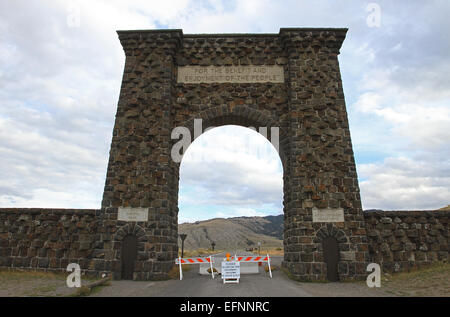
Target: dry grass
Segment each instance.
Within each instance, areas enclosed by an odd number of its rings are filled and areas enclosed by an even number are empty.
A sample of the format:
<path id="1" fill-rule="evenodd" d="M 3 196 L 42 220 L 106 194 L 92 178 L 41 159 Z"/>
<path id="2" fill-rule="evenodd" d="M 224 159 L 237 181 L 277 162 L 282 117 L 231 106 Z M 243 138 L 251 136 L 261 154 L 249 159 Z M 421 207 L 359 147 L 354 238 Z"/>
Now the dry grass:
<path id="1" fill-rule="evenodd" d="M 66 280 L 69 273 L 65 274 L 63 272 L 57 273 L 52 272 L 36 271 L 14 270 L 2 269 L 4 270 L 0 270 L 0 297 L 7 296 L 21 297 L 22 296 L 44 297 L 61 296 L 67 296 L 75 292 L 76 290 L 72 288 L 68 288 L 66 284 Z M 82 282 L 86 282 L 94 280 L 94 279 L 82 275 Z"/>
<path id="2" fill-rule="evenodd" d="M 271 256 L 284 256 L 284 249 L 280 247 L 276 247 L 272 248 L 262 248 L 260 253 L 258 250 L 253 251 L 257 254 L 261 255 L 265 255 L 269 254 Z"/>
<path id="3" fill-rule="evenodd" d="M 430 266 L 413 270 L 410 272 L 404 272 L 392 274 L 385 273 L 382 275 L 381 288 L 388 293 L 399 296 L 450 296 L 450 263 L 437 263 Z"/>
<path id="4" fill-rule="evenodd" d="M 223 252 L 223 250 L 216 250 L 212 251 L 212 249 L 208 249 L 201 248 L 194 250 L 184 250 L 184 252 L 183 257 L 187 258 L 188 257 L 195 257 L 208 256 L 217 253 Z M 181 250 L 179 250 L 178 255 L 179 256 L 181 256 Z"/>
<path id="5" fill-rule="evenodd" d="M 82 286 L 79 288 L 77 288 L 75 292 L 69 295 L 69 297 L 84 297 L 92 295 L 99 292 L 100 290 L 106 286 L 110 286 L 111 284 L 111 282 L 106 282 L 106 283 L 101 285 L 95 286 L 91 288 L 86 286 Z"/>
<path id="6" fill-rule="evenodd" d="M 169 271 L 168 275 L 169 279 L 178 279 L 180 278 L 179 271 L 179 265 L 174 265 L 170 271 Z M 182 265 L 182 271 L 185 272 L 190 271 L 192 267 L 191 265 L 183 264 Z"/>
<path id="7" fill-rule="evenodd" d="M 192 250 L 184 250 L 184 258 L 193 257 L 203 257 L 219 253 L 225 252 L 225 250 L 216 250 L 212 251 L 211 249 L 198 248 L 200 249 Z M 284 249 L 281 247 L 274 247 L 270 248 L 261 248 L 261 252 L 258 252 L 257 248 L 253 252 L 256 254 L 262 255 L 266 255 L 268 254 L 272 256 L 284 256 Z M 181 249 L 178 254 L 178 256 L 181 256 Z"/>
<path id="8" fill-rule="evenodd" d="M 272 266 L 271 264 L 271 270 L 272 272 L 277 270 L 279 269 L 278 266 Z M 269 272 L 269 268 L 267 264 L 264 268 L 265 272 Z"/>
<path id="9" fill-rule="evenodd" d="M 36 271 L 13 270 L 7 269 L 0 269 L 0 282 L 19 281 L 26 279 L 26 280 L 35 279 L 55 279 L 64 280 L 67 278 L 67 274 L 50 272 Z"/>

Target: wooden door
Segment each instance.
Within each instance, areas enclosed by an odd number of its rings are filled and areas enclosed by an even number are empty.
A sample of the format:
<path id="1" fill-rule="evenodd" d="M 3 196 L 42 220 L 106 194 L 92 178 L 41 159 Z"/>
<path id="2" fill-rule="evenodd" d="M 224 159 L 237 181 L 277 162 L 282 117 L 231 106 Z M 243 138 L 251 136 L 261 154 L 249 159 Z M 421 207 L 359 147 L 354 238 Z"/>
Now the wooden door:
<path id="1" fill-rule="evenodd" d="M 122 279 L 131 280 L 133 279 L 134 268 L 137 255 L 137 237 L 134 235 L 126 235 L 122 242 Z"/>
<path id="2" fill-rule="evenodd" d="M 323 240 L 323 249 L 324 261 L 327 265 L 327 279 L 330 281 L 335 282 L 339 280 L 338 272 L 339 252 L 338 243 L 335 237 L 325 237 Z"/>

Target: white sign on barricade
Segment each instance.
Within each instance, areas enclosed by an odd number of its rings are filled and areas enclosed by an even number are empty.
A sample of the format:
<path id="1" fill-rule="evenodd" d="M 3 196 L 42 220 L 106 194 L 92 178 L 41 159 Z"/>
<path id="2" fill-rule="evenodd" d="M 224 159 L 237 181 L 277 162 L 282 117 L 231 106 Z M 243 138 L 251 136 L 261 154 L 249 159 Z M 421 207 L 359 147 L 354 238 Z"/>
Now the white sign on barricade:
<path id="1" fill-rule="evenodd" d="M 239 283 L 240 275 L 240 262 L 234 261 L 223 261 L 222 264 L 222 270 L 221 274 L 222 274 L 223 283 Z"/>

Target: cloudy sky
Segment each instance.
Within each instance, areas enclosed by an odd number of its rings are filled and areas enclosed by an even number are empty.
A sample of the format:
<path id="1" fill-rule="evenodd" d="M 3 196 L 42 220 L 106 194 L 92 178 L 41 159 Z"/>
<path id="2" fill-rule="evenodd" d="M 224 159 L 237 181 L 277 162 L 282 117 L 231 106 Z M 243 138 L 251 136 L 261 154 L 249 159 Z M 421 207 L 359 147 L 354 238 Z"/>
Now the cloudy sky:
<path id="1" fill-rule="evenodd" d="M 193 1 L 186 0 L 166 1 L 112 1 L 0 0 L 0 207 L 100 208 L 114 119 L 125 57 L 115 31 L 129 29 L 181 28 L 185 33 L 278 33 L 280 27 L 349 27 L 339 58 L 364 209 L 432 209 L 450 204 L 450 23 L 450 1 L 437 1 L 276 1 L 254 0 L 225 1 L 215 0 Z M 270 143 L 254 132 L 245 128 L 221 127 L 205 133 L 192 144 L 182 161 L 180 189 L 180 220 L 185 221 L 221 217 L 278 214 L 282 213 L 282 170 L 279 158 Z"/>

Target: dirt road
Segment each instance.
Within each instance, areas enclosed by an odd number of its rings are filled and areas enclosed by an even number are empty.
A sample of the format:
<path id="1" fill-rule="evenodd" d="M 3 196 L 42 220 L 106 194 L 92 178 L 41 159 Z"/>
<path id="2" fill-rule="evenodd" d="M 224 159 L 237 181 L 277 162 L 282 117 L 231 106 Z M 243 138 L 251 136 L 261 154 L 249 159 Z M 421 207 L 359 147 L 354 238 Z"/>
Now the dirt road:
<path id="1" fill-rule="evenodd" d="M 367 288 L 365 281 L 332 283 L 301 283 L 289 279 L 284 272 L 277 269 L 273 272 L 273 278 L 260 266 L 260 274 L 241 274 L 240 284 L 223 284 L 221 277 L 217 274 L 213 280 L 210 275 L 200 275 L 198 265 L 188 265 L 189 269 L 184 271 L 184 280 L 175 279 L 164 281 L 112 281 L 107 285 L 96 288 L 90 295 L 104 297 L 114 296 L 133 297 L 307 297 L 316 296 L 327 297 L 350 296 L 366 297 L 381 296 L 441 296 L 448 297 L 450 293 L 450 263 L 438 263 L 414 271 L 394 274 L 383 273 L 381 279 L 381 288 Z M 76 294 L 75 289 L 66 287 L 67 274 L 57 274 L 42 272 L 35 272 L 0 270 L 0 297 L 7 296 L 67 296 Z M 283 257 L 271 256 L 271 265 L 279 268 Z M 86 284 L 92 281 L 82 276 L 82 284 Z M 216 254 L 215 257 L 219 259 L 224 254 Z"/>
<path id="2" fill-rule="evenodd" d="M 282 271 L 278 270 L 273 272 L 273 278 L 270 278 L 268 273 L 263 271 L 258 274 L 251 274 L 241 275 L 240 284 L 224 284 L 220 276 L 216 276 L 213 280 L 211 276 L 199 275 L 197 265 L 193 265 L 191 270 L 183 273 L 183 280 L 173 280 L 153 282 L 137 281 L 112 281 L 110 286 L 104 287 L 97 293 L 91 296 L 102 296 L 159 297 L 277 297 L 299 297 L 322 296 L 391 296 L 378 289 L 371 289 L 366 286 L 365 282 L 349 283 L 300 283 L 289 279 Z"/>

